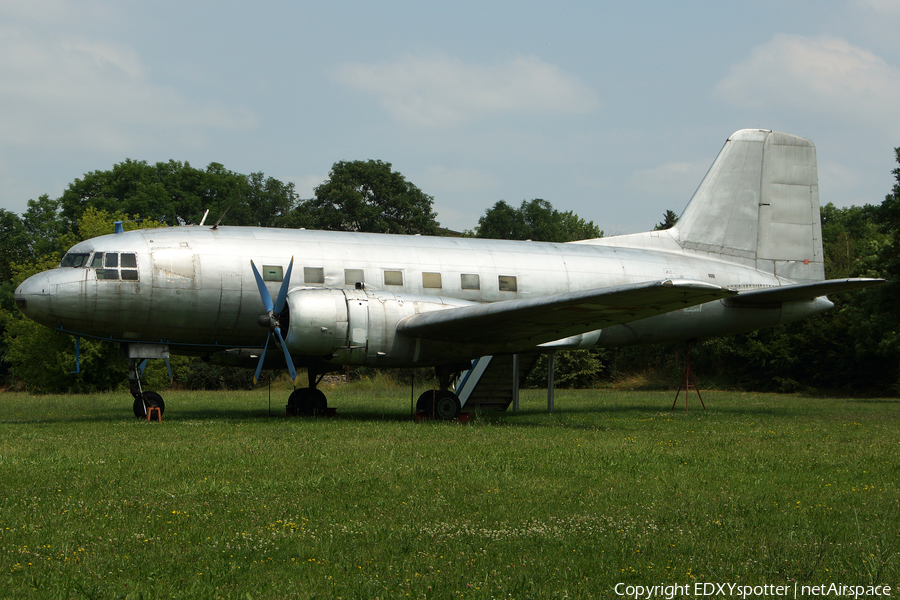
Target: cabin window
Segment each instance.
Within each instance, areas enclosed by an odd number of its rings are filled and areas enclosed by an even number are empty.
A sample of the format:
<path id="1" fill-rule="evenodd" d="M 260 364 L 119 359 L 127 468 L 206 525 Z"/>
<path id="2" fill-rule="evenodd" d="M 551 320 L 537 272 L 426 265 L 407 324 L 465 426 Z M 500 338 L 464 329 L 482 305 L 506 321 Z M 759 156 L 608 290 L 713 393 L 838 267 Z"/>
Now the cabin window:
<path id="1" fill-rule="evenodd" d="M 90 257 L 90 253 L 72 253 L 70 252 L 65 255 L 59 266 L 62 267 L 82 267 L 86 266 Z"/>
<path id="2" fill-rule="evenodd" d="M 499 275 L 499 287 L 500 291 L 517 292 L 517 280 L 516 276 L 509 276 Z"/>
<path id="3" fill-rule="evenodd" d="M 403 286 L 403 272 L 398 270 L 384 270 L 384 285 Z"/>
<path id="4" fill-rule="evenodd" d="M 364 269 L 344 269 L 345 279 L 345 284 L 347 285 L 364 284 Z"/>
<path id="5" fill-rule="evenodd" d="M 423 288 L 442 288 L 441 273 L 435 273 L 423 272 L 422 274 Z"/>
<path id="6" fill-rule="evenodd" d="M 480 290 L 480 276 L 477 274 L 461 274 L 461 288 L 464 290 Z"/>
<path id="7" fill-rule="evenodd" d="M 324 269 L 320 267 L 304 267 L 304 282 L 308 284 L 324 284 Z"/>
<path id="8" fill-rule="evenodd" d="M 279 282 L 283 281 L 283 269 L 281 266 L 277 266 L 263 265 L 262 270 L 262 276 L 264 281 L 271 282 Z"/>

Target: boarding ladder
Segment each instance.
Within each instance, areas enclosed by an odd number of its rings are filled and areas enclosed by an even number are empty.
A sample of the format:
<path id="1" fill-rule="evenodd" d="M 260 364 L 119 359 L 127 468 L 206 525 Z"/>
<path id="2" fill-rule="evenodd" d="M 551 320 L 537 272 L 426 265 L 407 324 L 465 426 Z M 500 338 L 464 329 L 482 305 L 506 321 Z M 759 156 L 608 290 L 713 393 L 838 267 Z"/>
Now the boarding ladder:
<path id="1" fill-rule="evenodd" d="M 527 373 L 537 360 L 539 354 L 519 354 L 518 365 L 518 385 L 514 387 L 513 355 L 504 355 L 484 356 L 474 361 L 471 368 L 460 375 L 456 388 L 456 392 L 462 406 L 467 410 L 479 409 L 505 411 L 513 401 L 514 393 L 525 381 Z"/>

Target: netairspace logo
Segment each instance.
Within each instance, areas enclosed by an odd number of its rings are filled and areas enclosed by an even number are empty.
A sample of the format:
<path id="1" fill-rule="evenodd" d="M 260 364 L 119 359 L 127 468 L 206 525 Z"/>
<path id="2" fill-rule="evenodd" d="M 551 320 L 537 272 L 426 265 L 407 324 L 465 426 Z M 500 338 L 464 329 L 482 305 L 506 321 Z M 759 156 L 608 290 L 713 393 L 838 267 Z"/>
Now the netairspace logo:
<path id="1" fill-rule="evenodd" d="M 839 598 L 882 598 L 891 597 L 892 588 L 886 585 L 872 586 L 836 584 L 802 585 L 795 583 L 791 585 L 743 585 L 735 583 L 722 583 L 696 582 L 692 584 L 673 584 L 648 586 L 617 583 L 613 590 L 618 596 L 639 600 L 650 600 L 659 599 L 672 600 L 677 597 L 688 596 L 700 598 L 710 596 L 721 598 L 726 597 L 740 598 L 744 600 L 763 598 L 803 598 L 807 597 L 824 598 L 830 597 Z"/>

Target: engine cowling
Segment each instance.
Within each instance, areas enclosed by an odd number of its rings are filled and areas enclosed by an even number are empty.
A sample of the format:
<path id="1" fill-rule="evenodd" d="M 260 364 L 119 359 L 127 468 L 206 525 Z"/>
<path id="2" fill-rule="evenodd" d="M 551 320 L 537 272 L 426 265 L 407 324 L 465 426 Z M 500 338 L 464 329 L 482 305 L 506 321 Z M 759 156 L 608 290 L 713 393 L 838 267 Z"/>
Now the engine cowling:
<path id="1" fill-rule="evenodd" d="M 421 312 L 451 308 L 473 304 L 469 301 L 430 296 L 399 295 L 382 291 L 331 289 L 297 289 L 288 293 L 289 324 L 285 342 L 292 355 L 318 357 L 330 362 L 342 364 L 365 364 L 389 366 L 412 363 L 414 354 L 414 340 L 396 335 L 397 324 L 403 319 Z"/>

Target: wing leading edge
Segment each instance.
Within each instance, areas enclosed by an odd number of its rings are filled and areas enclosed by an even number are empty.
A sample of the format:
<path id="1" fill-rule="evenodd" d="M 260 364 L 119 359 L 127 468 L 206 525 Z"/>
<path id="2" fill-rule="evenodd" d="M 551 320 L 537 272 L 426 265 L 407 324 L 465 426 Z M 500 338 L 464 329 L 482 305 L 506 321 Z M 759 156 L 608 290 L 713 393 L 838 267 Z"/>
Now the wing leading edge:
<path id="1" fill-rule="evenodd" d="M 398 332 L 409 336 L 448 342 L 527 344 L 536 345 L 618 324 L 626 323 L 712 301 L 735 296 L 737 292 L 707 282 L 688 280 L 665 280 L 565 293 L 528 299 L 520 299 L 421 313 L 407 318 L 398 324 Z"/>

